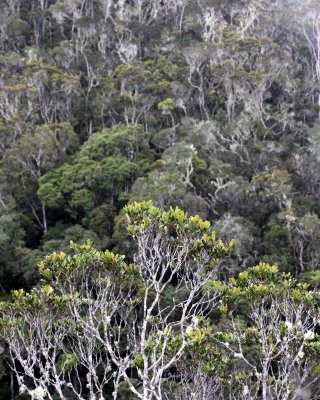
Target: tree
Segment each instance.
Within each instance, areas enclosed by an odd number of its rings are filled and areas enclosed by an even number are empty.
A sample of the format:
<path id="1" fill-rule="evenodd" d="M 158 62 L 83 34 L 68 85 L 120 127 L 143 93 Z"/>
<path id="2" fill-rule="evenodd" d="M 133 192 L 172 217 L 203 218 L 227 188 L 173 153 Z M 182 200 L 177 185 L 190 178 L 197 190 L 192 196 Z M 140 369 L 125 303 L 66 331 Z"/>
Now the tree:
<path id="1" fill-rule="evenodd" d="M 145 173 L 152 158 L 153 154 L 148 147 L 147 136 L 141 125 L 117 125 L 109 129 L 105 129 L 92 135 L 90 139 L 83 145 L 72 161 L 64 164 L 55 169 L 52 169 L 40 179 L 39 196 L 45 205 L 53 209 L 64 208 L 72 217 L 83 216 L 102 204 L 117 205 L 119 198 L 126 198 L 136 177 Z"/>
<path id="2" fill-rule="evenodd" d="M 299 275 L 302 271 L 313 286 L 318 286 L 320 196 L 319 85 L 319 0 L 41 0 L 0 0 L 0 240 L 2 247 L 0 254 L 1 283 L 6 292 L 14 286 L 28 288 L 37 283 L 39 276 L 34 267 L 46 253 L 66 250 L 70 239 L 80 243 L 89 238 L 99 251 L 112 248 L 132 260 L 135 244 L 121 227 L 126 214 L 120 210 L 129 201 L 153 200 L 155 205 L 167 210 L 176 205 L 189 213 L 210 220 L 222 240 L 237 237 L 237 247 L 219 277 L 241 272 L 261 259 L 270 264 L 278 262 L 280 270 Z M 229 392 L 223 394 L 201 367 L 208 364 L 198 353 L 207 353 L 211 361 L 216 359 L 206 336 L 197 351 L 191 347 L 170 371 L 166 396 L 171 400 L 196 396 L 222 398 L 229 396 Z M 55 136 L 51 127 L 56 124 L 63 126 L 78 137 L 81 147 L 73 152 L 73 145 L 62 151 L 62 131 Z M 121 380 L 122 399 L 128 400 L 130 388 Z M 194 376 L 202 383 L 209 382 L 211 386 L 202 391 L 190 377 Z M 211 323 L 201 322 L 200 330 L 215 326 L 216 319 Z M 111 396 L 112 378 L 105 386 L 106 396 Z M 185 367 L 187 359 L 192 360 L 194 369 Z M 220 371 L 215 378 L 222 386 Z M 232 367 L 225 365 L 224 370 L 233 373 Z M 227 356 L 218 346 L 217 352 Z"/>
<path id="3" fill-rule="evenodd" d="M 319 261 L 320 257 L 319 250 L 317 243 L 319 242 L 320 234 L 320 218 L 315 214 L 309 213 L 300 218 L 296 218 L 295 216 L 291 216 L 291 220 L 287 221 L 288 230 L 291 232 L 291 243 L 293 250 L 299 261 L 299 272 L 309 272 L 314 271 L 319 268 Z"/>
<path id="4" fill-rule="evenodd" d="M 311 61 L 314 65 L 313 69 L 313 74 L 312 78 L 319 84 L 320 80 L 320 12 L 318 3 L 313 0 L 309 0 L 300 4 L 298 10 L 303 12 L 303 17 L 301 22 L 303 33 L 307 41 L 311 55 Z M 320 118 L 320 94 L 318 94 L 318 98 L 319 116 Z"/>
<path id="5" fill-rule="evenodd" d="M 309 289 L 307 284 L 300 284 L 288 274 L 279 272 L 277 266 L 262 263 L 239 274 L 238 279 L 232 278 L 226 283 L 214 280 L 220 264 L 230 252 L 234 242 L 224 245 L 210 229 L 210 224 L 198 216 L 189 217 L 179 208 L 164 211 L 149 202 L 134 203 L 126 207 L 127 228 L 137 248 L 132 263 L 126 263 L 123 256 L 94 249 L 89 242 L 82 245 L 70 244 L 74 254 L 54 253 L 40 262 L 39 269 L 43 279 L 42 285 L 28 293 L 21 289 L 12 291 L 13 301 L 1 303 L 1 335 L 8 343 L 11 366 L 17 377 L 21 393 L 26 392 L 34 399 L 55 398 L 66 399 L 72 392 L 77 398 L 104 399 L 109 388 L 115 400 L 123 383 L 138 399 L 186 399 L 197 392 L 195 399 L 222 398 L 226 395 L 233 399 L 297 399 L 306 391 L 316 397 L 317 367 L 320 354 L 320 339 L 316 332 L 320 321 L 318 293 Z M 212 324 L 210 317 L 219 315 L 220 322 Z"/>
<path id="6" fill-rule="evenodd" d="M 214 277 L 221 262 L 231 250 L 233 242 L 226 246 L 210 232 L 210 223 L 202 220 L 199 216 L 189 217 L 178 208 L 166 212 L 154 206 L 150 202 L 129 204 L 125 209 L 127 218 L 127 228 L 137 246 L 133 264 L 127 264 L 122 256 L 95 250 L 89 243 L 82 245 L 71 244 L 74 254 L 68 256 L 62 252 L 49 255 L 38 265 L 44 281 L 43 285 L 26 294 L 22 289 L 12 291 L 14 303 L 2 303 L 2 334 L 8 342 L 11 356 L 11 365 L 17 377 L 21 392 L 26 392 L 34 399 L 53 398 L 56 393 L 60 399 L 65 399 L 69 391 L 74 392 L 79 399 L 87 393 L 91 399 L 103 399 L 105 387 L 109 381 L 113 380 L 113 398 L 117 398 L 119 382 L 123 380 L 138 398 L 145 400 L 162 398 L 162 389 L 167 374 L 183 356 L 189 344 L 190 326 L 205 315 L 215 305 L 216 297 L 203 292 L 204 286 Z M 86 372 L 85 382 L 78 376 L 81 370 Z M 116 366 L 116 373 L 112 374 L 111 365 Z"/>
<path id="7" fill-rule="evenodd" d="M 1 248 L 0 253 L 0 289 L 3 294 L 10 287 L 14 287 L 14 281 L 21 271 L 17 267 L 17 248 L 23 245 L 24 233 L 19 223 L 17 216 L 4 213 L 0 217 L 0 244 Z"/>
<path id="8" fill-rule="evenodd" d="M 196 194 L 191 179 L 194 168 L 193 164 L 193 160 L 196 155 L 196 150 L 194 146 L 181 142 L 170 147 L 162 154 L 162 158 L 154 163 L 153 168 L 147 177 L 138 178 L 135 182 L 132 188 L 131 200 L 141 201 L 148 196 L 153 200 L 156 205 L 165 208 L 172 206 L 177 205 L 192 214 L 198 212 L 202 217 L 206 217 L 208 212 L 208 207 L 204 200 Z"/>
<path id="9" fill-rule="evenodd" d="M 54 123 L 33 127 L 34 129 L 23 136 L 13 144 L 11 148 L 7 150 L 3 161 L 4 173 L 10 183 L 8 186 L 17 202 L 30 208 L 35 219 L 43 231 L 47 231 L 47 221 L 45 204 L 39 201 L 35 193 L 37 189 L 39 180 L 42 175 L 50 169 L 59 164 L 67 154 L 72 152 L 78 146 L 78 140 L 71 126 L 67 123 Z"/>
<path id="10" fill-rule="evenodd" d="M 228 332 L 215 332 L 213 335 L 223 347 L 229 351 L 238 362 L 238 372 L 234 377 L 234 383 L 238 383 L 240 391 L 234 398 L 265 400 L 269 399 L 294 400 L 302 398 L 317 399 L 319 394 L 317 385 L 311 386 L 319 382 L 318 366 L 320 354 L 320 337 L 316 333 L 320 322 L 319 301 L 319 294 L 314 291 L 310 291 L 307 284 L 299 283 L 287 273 L 280 273 L 277 265 L 261 264 L 240 273 L 238 279 L 230 278 L 229 285 L 213 281 L 212 286 L 223 293 L 223 300 L 220 309 L 230 321 Z"/>

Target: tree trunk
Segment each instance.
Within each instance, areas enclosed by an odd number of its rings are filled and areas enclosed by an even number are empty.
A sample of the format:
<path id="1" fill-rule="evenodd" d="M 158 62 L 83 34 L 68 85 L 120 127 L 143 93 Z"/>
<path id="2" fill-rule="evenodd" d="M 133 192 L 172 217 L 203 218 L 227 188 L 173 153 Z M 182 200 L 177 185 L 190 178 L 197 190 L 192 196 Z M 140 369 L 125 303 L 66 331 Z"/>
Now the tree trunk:
<path id="1" fill-rule="evenodd" d="M 42 203 L 42 212 L 43 228 L 44 232 L 48 231 L 47 230 L 47 226 L 46 211 L 45 205 L 46 204 Z"/>
<path id="2" fill-rule="evenodd" d="M 14 375 L 12 370 L 10 373 L 10 390 L 11 400 L 14 400 Z"/>

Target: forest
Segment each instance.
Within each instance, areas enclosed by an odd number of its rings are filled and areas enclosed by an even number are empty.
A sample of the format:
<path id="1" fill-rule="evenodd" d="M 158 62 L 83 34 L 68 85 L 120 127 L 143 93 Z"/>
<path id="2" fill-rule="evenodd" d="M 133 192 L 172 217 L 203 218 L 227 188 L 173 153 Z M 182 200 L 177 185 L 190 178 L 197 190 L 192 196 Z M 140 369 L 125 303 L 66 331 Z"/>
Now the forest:
<path id="1" fill-rule="evenodd" d="M 320 398 L 320 37 L 320 3 L 316 0 L 0 0 L 0 400 L 26 400 L 117 400 L 316 400 Z"/>

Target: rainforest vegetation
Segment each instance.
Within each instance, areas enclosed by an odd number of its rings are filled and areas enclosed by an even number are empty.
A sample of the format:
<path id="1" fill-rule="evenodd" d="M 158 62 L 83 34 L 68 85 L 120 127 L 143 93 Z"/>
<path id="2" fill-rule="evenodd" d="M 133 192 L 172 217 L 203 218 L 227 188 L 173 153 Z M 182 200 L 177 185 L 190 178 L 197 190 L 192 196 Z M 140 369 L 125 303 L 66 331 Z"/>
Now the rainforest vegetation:
<path id="1" fill-rule="evenodd" d="M 0 0 L 0 290 L 1 294 L 0 399 L 138 399 L 149 400 L 274 399 L 319 399 L 319 387 L 320 185 L 320 2 L 311 0 Z M 15 374 L 6 364 L 10 358 Z"/>

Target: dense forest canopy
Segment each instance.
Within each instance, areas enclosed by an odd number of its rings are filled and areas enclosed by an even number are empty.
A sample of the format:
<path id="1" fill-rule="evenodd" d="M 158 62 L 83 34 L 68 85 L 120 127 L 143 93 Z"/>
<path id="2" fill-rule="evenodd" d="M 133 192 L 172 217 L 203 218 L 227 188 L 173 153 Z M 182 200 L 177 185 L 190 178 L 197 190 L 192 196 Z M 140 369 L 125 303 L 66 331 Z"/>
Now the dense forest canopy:
<path id="1" fill-rule="evenodd" d="M 269 265 L 279 264 L 279 269 L 316 288 L 320 285 L 320 4 L 315 0 L 0 0 L 0 289 L 4 299 L 13 288 L 29 290 L 39 284 L 40 275 L 36 267 L 46 255 L 55 251 L 68 251 L 70 240 L 82 244 L 89 239 L 98 251 L 115 250 L 133 261 L 135 246 L 124 228 L 125 214 L 122 208 L 130 202 L 152 199 L 154 204 L 166 210 L 177 206 L 192 215 L 198 214 L 211 222 L 213 228 L 226 243 L 235 238 L 236 243 L 229 257 L 216 272 L 223 282 L 264 260 Z M 0 397 L 9 398 L 9 375 L 3 366 L 4 383 L 0 389 Z"/>

